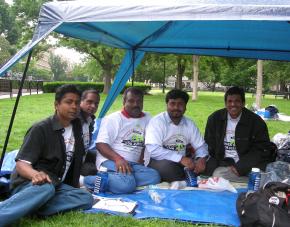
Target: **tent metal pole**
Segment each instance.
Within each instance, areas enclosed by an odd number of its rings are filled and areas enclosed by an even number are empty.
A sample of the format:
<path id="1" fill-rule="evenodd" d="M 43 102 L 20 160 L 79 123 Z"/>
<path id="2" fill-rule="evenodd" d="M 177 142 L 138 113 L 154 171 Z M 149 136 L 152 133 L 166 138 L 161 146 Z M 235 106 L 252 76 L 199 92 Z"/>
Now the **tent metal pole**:
<path id="1" fill-rule="evenodd" d="M 132 88 L 134 86 L 135 72 L 135 50 L 133 50 L 132 56 L 133 60 L 132 58 L 133 65 L 133 69 L 132 82 Z"/>
<path id="2" fill-rule="evenodd" d="M 13 124 L 16 113 L 18 106 L 19 101 L 22 93 L 22 89 L 25 81 L 26 76 L 29 66 L 32 54 L 32 49 L 29 53 L 26 64 L 21 81 L 18 92 L 17 97 L 15 102 L 14 107 L 10 121 L 9 127 L 7 133 L 1 157 L 0 164 L 0 170 L 1 170 L 3 162 L 7 147 Z"/>

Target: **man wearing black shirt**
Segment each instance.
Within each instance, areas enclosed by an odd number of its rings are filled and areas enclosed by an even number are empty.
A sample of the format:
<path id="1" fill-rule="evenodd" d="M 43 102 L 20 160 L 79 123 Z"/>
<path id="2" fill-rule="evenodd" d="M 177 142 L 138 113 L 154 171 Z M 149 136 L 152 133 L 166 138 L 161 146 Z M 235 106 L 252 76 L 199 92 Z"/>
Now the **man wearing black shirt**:
<path id="1" fill-rule="evenodd" d="M 84 146 L 81 135 L 81 124 L 78 118 L 80 101 L 80 92 L 72 85 L 65 85 L 58 88 L 55 95 L 55 114 L 47 119 L 33 125 L 28 131 L 16 159 L 16 167 L 11 177 L 11 182 L 12 196 L 8 199 L 0 204 L 0 225 L 5 226 L 26 215 L 34 213 L 41 216 L 47 216 L 65 211 L 91 208 L 93 201 L 92 196 L 84 190 L 78 188 L 79 184 L 80 169 L 82 164 L 83 156 L 85 153 Z"/>

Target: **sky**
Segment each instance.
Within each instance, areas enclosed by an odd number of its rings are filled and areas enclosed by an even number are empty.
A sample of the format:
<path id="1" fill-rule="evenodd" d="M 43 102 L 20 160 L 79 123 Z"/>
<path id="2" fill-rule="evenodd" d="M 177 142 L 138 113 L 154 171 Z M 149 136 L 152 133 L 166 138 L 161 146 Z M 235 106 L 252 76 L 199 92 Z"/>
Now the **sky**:
<path id="1" fill-rule="evenodd" d="M 11 5 L 13 1 L 14 0 L 5 0 L 5 2 Z"/>

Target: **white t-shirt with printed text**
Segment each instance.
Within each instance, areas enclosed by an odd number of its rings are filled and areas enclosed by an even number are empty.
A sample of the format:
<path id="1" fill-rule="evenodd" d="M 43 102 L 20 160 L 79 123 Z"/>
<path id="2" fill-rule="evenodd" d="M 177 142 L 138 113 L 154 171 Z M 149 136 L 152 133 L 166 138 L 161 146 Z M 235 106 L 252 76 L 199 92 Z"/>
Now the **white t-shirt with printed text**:
<path id="1" fill-rule="evenodd" d="M 75 140 L 72 128 L 72 124 L 68 125 L 70 126 L 64 128 L 64 131 L 62 135 L 63 136 L 66 150 L 66 154 L 65 169 L 62 179 L 63 182 L 65 178 L 70 166 L 71 165 L 74 151 Z"/>
<path id="2" fill-rule="evenodd" d="M 129 118 L 125 116 L 119 111 L 107 116 L 102 120 L 97 138 L 96 143 L 105 143 L 109 145 L 112 149 L 126 160 L 133 162 L 138 162 L 141 153 L 143 148 L 144 148 L 145 128 L 151 117 L 148 113 L 144 113 L 145 115 L 140 118 Z M 109 160 L 101 155 L 98 150 L 96 163 L 98 170 L 102 162 Z"/>
<path id="3" fill-rule="evenodd" d="M 204 157 L 208 155 L 207 146 L 200 132 L 192 120 L 184 116 L 183 117 L 178 125 L 175 125 L 170 118 L 167 112 L 163 112 L 152 118 L 148 125 L 146 129 L 145 146 L 146 144 L 145 161 L 145 166 L 149 161 L 149 157 L 158 160 L 167 159 L 175 162 L 179 162 L 182 157 L 185 156 L 186 149 L 186 145 L 189 144 L 196 150 L 195 157 Z M 156 149 L 156 152 L 152 151 L 148 149 L 152 145 L 156 145 L 165 149 Z"/>
<path id="4" fill-rule="evenodd" d="M 236 164 L 239 160 L 239 157 L 236 149 L 235 138 L 235 133 L 236 127 L 240 119 L 241 115 L 237 118 L 235 119 L 231 118 L 229 114 L 228 113 L 227 119 L 227 123 L 226 132 L 224 140 L 225 156 L 227 158 L 233 158 Z"/>

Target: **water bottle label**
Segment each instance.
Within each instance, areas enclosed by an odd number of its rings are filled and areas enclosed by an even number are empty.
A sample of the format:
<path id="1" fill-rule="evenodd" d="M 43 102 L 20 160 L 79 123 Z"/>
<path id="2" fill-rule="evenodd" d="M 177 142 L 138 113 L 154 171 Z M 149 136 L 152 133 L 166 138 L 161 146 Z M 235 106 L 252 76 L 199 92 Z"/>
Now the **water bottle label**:
<path id="1" fill-rule="evenodd" d="M 101 182 L 102 180 L 101 176 L 98 176 L 97 174 L 95 181 L 94 190 L 94 194 L 96 194 L 100 193 L 101 186 Z"/>
<path id="2" fill-rule="evenodd" d="M 101 173 L 100 171 L 96 177 L 95 181 L 94 194 L 102 193 L 107 191 L 108 183 L 108 174 L 106 173 Z"/>
<path id="3" fill-rule="evenodd" d="M 192 171 L 190 170 L 185 168 L 185 174 L 186 178 L 187 186 L 192 187 L 196 187 L 198 186 L 197 182 L 197 178 L 196 174 Z"/>
<path id="4" fill-rule="evenodd" d="M 261 177 L 260 178 L 260 173 L 258 172 L 251 172 L 249 176 L 248 189 L 250 191 L 255 191 L 259 190 Z"/>

